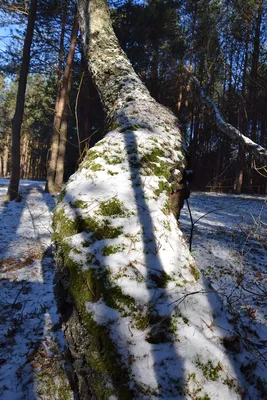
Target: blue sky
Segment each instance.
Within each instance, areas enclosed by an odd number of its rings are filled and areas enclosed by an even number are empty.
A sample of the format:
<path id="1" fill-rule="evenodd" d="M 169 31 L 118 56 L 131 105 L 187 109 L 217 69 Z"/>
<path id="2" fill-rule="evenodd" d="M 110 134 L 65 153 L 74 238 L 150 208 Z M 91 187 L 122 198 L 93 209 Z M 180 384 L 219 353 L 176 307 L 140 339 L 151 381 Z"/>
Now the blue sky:
<path id="1" fill-rule="evenodd" d="M 0 27 L 0 52 L 5 51 L 6 47 L 9 45 L 10 37 L 10 27 L 6 26 L 8 27 Z"/>

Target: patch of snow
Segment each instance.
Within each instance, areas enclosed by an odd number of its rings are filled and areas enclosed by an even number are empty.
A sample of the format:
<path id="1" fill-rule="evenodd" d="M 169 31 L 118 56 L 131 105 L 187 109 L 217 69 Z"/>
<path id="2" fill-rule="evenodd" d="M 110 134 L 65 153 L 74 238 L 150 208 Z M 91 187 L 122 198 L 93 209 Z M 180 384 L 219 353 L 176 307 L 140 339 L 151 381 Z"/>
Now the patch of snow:
<path id="1" fill-rule="evenodd" d="M 244 375 L 244 391 L 246 399 L 260 399 L 267 390 L 267 359 L 266 355 L 267 341 L 267 293 L 266 289 L 267 277 L 266 269 L 267 261 L 267 204 L 266 197 L 254 195 L 233 195 L 197 192 L 191 194 L 189 201 L 194 221 L 203 216 L 194 226 L 192 253 L 203 274 L 208 277 L 212 289 L 219 295 L 224 306 L 228 313 L 228 321 L 232 322 L 230 326 L 215 318 L 216 326 L 212 317 L 206 323 L 211 326 L 213 332 L 215 327 L 228 335 L 228 339 L 224 341 L 229 355 L 235 358 L 236 371 Z M 184 233 L 189 239 L 191 224 L 188 210 L 184 206 L 180 219 L 180 226 Z M 205 216 L 209 211 L 213 211 Z"/>
<path id="2" fill-rule="evenodd" d="M 66 399 L 72 399 L 73 395 L 63 368 L 63 351 L 66 346 L 63 334 L 60 328 L 60 318 L 57 311 L 53 290 L 53 283 L 55 268 L 52 256 L 51 235 L 51 225 L 52 213 L 55 203 L 55 198 L 44 193 L 44 182 L 22 180 L 20 184 L 22 198 L 21 202 L 5 202 L 5 198 L 9 181 L 5 179 L 0 179 L 0 211 L 1 215 L 0 238 L 0 299 L 1 307 L 0 316 L 1 320 L 0 333 L 0 398 L 5 400 L 28 399 L 44 399 L 44 393 L 54 399 L 58 398 L 60 388 L 66 388 Z M 58 388 L 53 388 L 47 379 L 48 374 L 53 375 L 53 380 L 58 381 Z"/>

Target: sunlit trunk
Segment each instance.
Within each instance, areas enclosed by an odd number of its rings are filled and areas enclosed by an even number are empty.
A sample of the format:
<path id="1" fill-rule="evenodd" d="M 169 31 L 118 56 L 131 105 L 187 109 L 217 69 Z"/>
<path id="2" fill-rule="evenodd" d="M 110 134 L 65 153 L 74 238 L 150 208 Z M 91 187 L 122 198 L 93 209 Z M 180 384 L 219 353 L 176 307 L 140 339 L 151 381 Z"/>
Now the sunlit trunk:
<path id="1" fill-rule="evenodd" d="M 170 307 L 184 294 L 193 291 L 204 293 L 206 288 L 182 236 L 177 221 L 186 191 L 182 182 L 185 165 L 185 154 L 177 119 L 170 111 L 155 101 L 134 71 L 125 54 L 120 47 L 111 24 L 106 0 L 79 0 L 78 7 L 82 40 L 89 68 L 105 109 L 109 131 L 106 136 L 88 151 L 77 172 L 72 176 L 62 192 L 54 214 L 53 223 L 56 252 L 57 272 L 55 281 L 59 308 L 62 314 L 64 333 L 69 344 L 80 400 L 108 398 L 129 399 L 167 398 L 180 398 L 185 391 L 166 371 L 167 363 L 179 378 L 180 385 L 184 386 L 190 370 L 195 372 L 197 381 L 201 377 L 192 361 L 198 357 L 209 358 L 212 350 L 210 340 L 203 333 L 201 317 L 213 314 L 207 298 L 203 297 L 184 319 L 174 324 L 174 316 L 180 311 Z M 215 364 L 224 363 L 223 346 L 216 340 Z M 187 327 L 191 329 L 192 334 L 201 337 L 201 345 L 186 332 Z M 223 382 L 216 382 L 216 391 L 222 390 L 217 385 L 225 386 Z M 207 385 L 202 393 L 212 396 Z M 229 370 L 224 364 L 221 369 Z"/>
<path id="2" fill-rule="evenodd" d="M 76 11 L 75 13 L 71 36 L 71 42 L 66 64 L 64 71 L 62 86 L 56 110 L 52 134 L 52 143 L 50 153 L 50 159 L 47 177 L 47 181 L 46 190 L 51 193 L 60 190 L 63 180 L 64 163 L 66 140 L 66 128 L 61 133 L 61 127 L 63 115 L 68 101 L 70 89 L 72 64 L 73 62 L 78 30 L 78 16 Z M 59 168 L 59 172 L 57 176 L 57 168 Z"/>
<path id="3" fill-rule="evenodd" d="M 24 43 L 22 60 L 21 61 L 21 67 L 20 71 L 15 113 L 12 122 L 12 134 L 11 157 L 11 174 L 7 197 L 10 201 L 16 199 L 18 195 L 20 175 L 20 137 L 22 121 L 24 112 L 25 96 L 30 60 L 30 52 L 33 36 L 37 7 L 37 0 L 32 0 L 28 17 L 28 21 Z"/>
<path id="4" fill-rule="evenodd" d="M 9 148 L 7 143 L 4 147 L 3 158 L 3 175 L 6 179 L 8 172 L 8 168 L 9 152 Z M 8 134 L 8 142 L 10 138 L 10 137 Z"/>

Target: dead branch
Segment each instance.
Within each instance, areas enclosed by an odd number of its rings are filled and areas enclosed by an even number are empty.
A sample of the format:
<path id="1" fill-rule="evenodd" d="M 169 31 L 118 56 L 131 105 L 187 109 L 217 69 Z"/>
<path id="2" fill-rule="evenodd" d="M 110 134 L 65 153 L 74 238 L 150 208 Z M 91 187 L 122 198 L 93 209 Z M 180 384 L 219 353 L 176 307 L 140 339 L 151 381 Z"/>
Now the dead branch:
<path id="1" fill-rule="evenodd" d="M 216 104 L 207 96 L 198 79 L 185 67 L 186 72 L 188 73 L 192 82 L 194 82 L 198 89 L 199 89 L 200 97 L 203 102 L 209 110 L 210 110 L 214 117 L 217 128 L 231 139 L 239 143 L 243 147 L 259 161 L 262 165 L 267 166 L 267 150 L 261 146 L 254 142 L 249 138 L 241 133 L 238 129 L 233 126 L 225 121 L 220 112 Z"/>

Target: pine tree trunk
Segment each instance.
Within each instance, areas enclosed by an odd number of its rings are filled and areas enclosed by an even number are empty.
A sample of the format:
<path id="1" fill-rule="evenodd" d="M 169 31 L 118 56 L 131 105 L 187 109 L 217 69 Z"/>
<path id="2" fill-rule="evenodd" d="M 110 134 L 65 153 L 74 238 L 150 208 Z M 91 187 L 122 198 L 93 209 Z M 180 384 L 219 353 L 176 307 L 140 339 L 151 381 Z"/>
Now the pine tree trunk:
<path id="1" fill-rule="evenodd" d="M 251 137 L 254 142 L 257 138 L 257 129 L 258 115 L 257 104 L 258 82 L 258 68 L 259 64 L 260 44 L 261 26 L 262 22 L 263 4 L 263 0 L 258 0 L 258 7 L 256 19 L 255 24 L 256 24 L 255 29 L 255 34 L 253 44 L 253 49 L 251 71 L 250 75 L 249 92 L 249 102 L 251 118 L 251 125 L 252 123 L 251 132 Z"/>
<path id="2" fill-rule="evenodd" d="M 71 89 L 72 71 L 72 66 L 77 38 L 78 30 L 78 15 L 76 11 L 73 26 L 71 36 L 71 42 L 63 79 L 63 90 L 65 90 L 64 99 L 64 109 L 63 114 L 61 118 L 58 153 L 56 171 L 55 182 L 55 186 L 59 191 L 61 188 L 63 183 L 64 173 L 64 163 L 66 150 L 67 132 L 68 125 L 67 124 L 68 104 L 69 94 Z"/>
<path id="3" fill-rule="evenodd" d="M 4 178 L 6 178 L 8 173 L 8 164 L 9 154 L 9 150 L 8 143 L 6 143 L 4 147 L 3 162 L 3 174 Z M 10 136 L 8 133 L 7 142 L 9 142 L 10 138 Z"/>
<path id="4" fill-rule="evenodd" d="M 246 83 L 247 68 L 248 60 L 248 53 L 249 43 L 251 31 L 248 29 L 246 37 L 245 48 L 245 55 L 243 71 L 242 84 L 242 116 L 243 114 L 242 121 L 242 127 L 241 131 L 243 135 L 247 135 L 247 125 L 248 127 L 247 114 L 245 108 Z M 239 145 L 238 152 L 238 158 L 236 166 L 234 188 L 234 194 L 240 194 L 242 190 L 243 180 L 244 176 L 245 158 L 245 152 L 242 146 Z"/>
<path id="5" fill-rule="evenodd" d="M 263 0 L 259 0 L 256 2 L 257 8 L 254 33 L 253 48 L 251 67 L 249 87 L 248 102 L 250 119 L 251 123 L 251 138 L 253 141 L 257 141 L 257 133 L 258 115 L 259 117 L 257 100 L 258 92 L 258 69 L 259 65 L 260 45 L 261 26 L 262 22 L 263 4 Z M 250 187 L 250 194 L 253 190 L 253 170 L 254 158 L 250 155 L 249 163 L 250 163 L 248 174 L 248 179 Z"/>
<path id="6" fill-rule="evenodd" d="M 244 148 L 241 146 L 239 146 L 238 157 L 236 168 L 236 175 L 234 185 L 234 193 L 236 194 L 240 194 L 242 190 L 244 170 L 245 154 Z"/>
<path id="7" fill-rule="evenodd" d="M 25 161 L 26 167 L 26 171 L 25 176 L 26 174 L 27 179 L 29 179 L 30 173 L 30 167 L 31 151 L 31 142 L 29 139 L 28 143 L 27 152 L 26 163 Z"/>
<path id="8" fill-rule="evenodd" d="M 64 48 L 64 42 L 66 29 L 67 11 L 67 3 L 65 0 L 64 4 L 62 16 L 61 31 L 59 48 L 58 67 L 57 93 L 55 107 L 55 112 L 52 131 L 51 141 L 51 145 L 50 149 L 48 153 L 49 163 L 47 173 L 47 177 L 45 191 L 48 192 L 54 192 L 54 182 L 56 170 L 56 165 L 58 152 L 59 142 L 59 133 L 56 128 L 57 118 L 60 96 L 62 88 L 62 83 Z"/>
<path id="9" fill-rule="evenodd" d="M 17 96 L 15 113 L 12 122 L 12 134 L 11 157 L 11 175 L 10 182 L 8 190 L 7 198 L 10 200 L 15 200 L 18 195 L 20 175 L 20 137 L 21 127 L 24 111 L 25 96 L 30 60 L 30 50 L 32 42 L 34 30 L 34 26 L 36 17 L 37 5 L 37 0 L 32 0 L 28 18 L 27 28 L 24 43 L 22 60 L 20 72 L 19 79 L 18 91 Z"/>
<path id="10" fill-rule="evenodd" d="M 27 172 L 28 167 L 29 151 L 30 153 L 29 144 L 29 140 L 30 139 L 26 138 L 26 142 L 25 155 L 24 163 L 25 173 L 25 179 L 29 178 L 28 177 Z"/>
<path id="11" fill-rule="evenodd" d="M 76 11 L 75 13 L 71 36 L 71 41 L 70 48 L 64 72 L 61 92 L 57 106 L 52 133 L 52 139 L 51 154 L 47 178 L 47 191 L 50 193 L 60 190 L 63 182 L 64 162 L 66 142 L 66 134 L 67 130 L 65 128 L 61 133 L 61 127 L 63 115 L 68 101 L 70 89 L 72 65 L 73 61 L 78 31 L 78 15 Z M 57 168 L 59 168 L 59 172 L 57 174 Z"/>
<path id="12" fill-rule="evenodd" d="M 0 176 L 2 179 L 3 175 L 3 158 L 1 154 L 0 159 Z"/>

